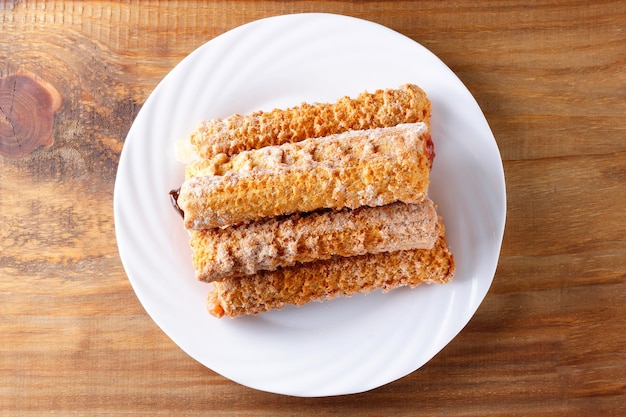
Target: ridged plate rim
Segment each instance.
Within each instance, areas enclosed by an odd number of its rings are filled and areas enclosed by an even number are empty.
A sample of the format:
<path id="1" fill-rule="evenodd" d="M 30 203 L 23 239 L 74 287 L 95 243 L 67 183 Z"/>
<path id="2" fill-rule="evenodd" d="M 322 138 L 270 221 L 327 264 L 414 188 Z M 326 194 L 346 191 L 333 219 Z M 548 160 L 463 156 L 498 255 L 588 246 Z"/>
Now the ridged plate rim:
<path id="1" fill-rule="evenodd" d="M 312 397 L 359 393 L 379 387 L 417 370 L 448 344 L 467 324 L 486 295 L 495 275 L 507 215 L 504 172 L 498 147 L 482 111 L 464 84 L 441 60 L 417 42 L 377 23 L 342 15 L 311 13 L 276 16 L 248 23 L 212 39 L 187 56 L 158 84 L 140 111 L 127 136 L 120 159 L 114 193 L 115 230 L 122 263 L 139 301 L 158 326 L 187 354 L 215 372 L 250 388 L 288 395 Z M 194 281 L 187 238 L 180 219 L 170 205 L 168 191 L 181 185 L 184 167 L 174 159 L 174 143 L 189 134 L 201 119 L 295 105 L 301 102 L 332 102 L 339 97 L 382 88 L 394 88 L 405 83 L 419 84 L 427 93 L 433 104 L 432 133 L 437 155 L 431 178 L 430 196 L 445 219 L 448 241 L 457 261 L 457 275 L 451 283 L 359 296 L 237 319 L 217 319 L 209 315 L 204 304 L 209 285 Z"/>

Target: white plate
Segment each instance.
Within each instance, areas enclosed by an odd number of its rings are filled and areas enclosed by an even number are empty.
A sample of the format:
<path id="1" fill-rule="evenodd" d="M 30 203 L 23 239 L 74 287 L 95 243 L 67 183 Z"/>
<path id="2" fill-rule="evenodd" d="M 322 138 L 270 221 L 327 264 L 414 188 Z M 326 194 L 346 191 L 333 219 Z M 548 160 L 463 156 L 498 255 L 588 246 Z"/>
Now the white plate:
<path id="1" fill-rule="evenodd" d="M 419 368 L 451 341 L 469 321 L 486 294 L 494 276 L 502 240 L 506 209 L 503 167 L 494 137 L 477 103 L 459 79 L 438 58 L 416 42 L 383 26 L 354 18 L 324 14 L 301 14 L 275 17 L 252 22 L 217 37 L 194 51 L 168 74 L 149 97 L 130 130 L 120 159 L 114 194 L 115 225 L 121 259 L 136 294 L 150 316 L 177 345 L 202 364 L 232 380 L 255 389 L 298 396 L 325 396 L 362 392 L 396 380 Z M 451 283 L 360 296 L 266 313 L 255 317 L 215 319 L 206 312 L 205 300 L 209 285 L 194 281 L 188 238 L 178 214 L 170 206 L 168 191 L 179 187 L 183 179 L 183 166 L 174 159 L 174 142 L 188 135 L 200 120 L 308 102 L 334 102 L 338 97 L 383 88 L 394 88 L 408 82 L 420 85 L 432 100 L 432 133 L 436 152 L 430 194 L 444 217 L 448 239 L 457 261 L 457 275 Z"/>

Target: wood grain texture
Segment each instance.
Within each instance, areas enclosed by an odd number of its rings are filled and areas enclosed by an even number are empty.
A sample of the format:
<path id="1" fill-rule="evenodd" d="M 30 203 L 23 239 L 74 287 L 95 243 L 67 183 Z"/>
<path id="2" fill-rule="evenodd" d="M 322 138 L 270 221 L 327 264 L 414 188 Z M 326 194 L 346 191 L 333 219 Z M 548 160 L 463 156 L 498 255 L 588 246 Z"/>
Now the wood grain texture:
<path id="1" fill-rule="evenodd" d="M 189 415 L 240 416 L 345 415 L 552 416 L 622 415 L 626 414 L 626 5 L 621 1 L 481 1 L 441 1 L 166 2 L 0 1 L 0 79 L 28 72 L 57 91 L 62 101 L 53 119 L 51 143 L 21 156 L 0 154 L 0 416 L 77 415 Z M 198 364 L 171 342 L 147 316 L 129 285 L 117 253 L 112 208 L 114 178 L 125 136 L 143 103 L 159 81 L 188 53 L 221 33 L 255 19 L 286 13 L 315 11 L 347 14 L 381 23 L 420 42 L 444 60 L 468 86 L 487 116 L 503 156 L 507 184 L 508 216 L 501 258 L 493 286 L 477 313 L 457 338 L 420 370 L 393 383 L 364 394 L 316 399 L 293 398 L 255 391 L 235 384 Z"/>

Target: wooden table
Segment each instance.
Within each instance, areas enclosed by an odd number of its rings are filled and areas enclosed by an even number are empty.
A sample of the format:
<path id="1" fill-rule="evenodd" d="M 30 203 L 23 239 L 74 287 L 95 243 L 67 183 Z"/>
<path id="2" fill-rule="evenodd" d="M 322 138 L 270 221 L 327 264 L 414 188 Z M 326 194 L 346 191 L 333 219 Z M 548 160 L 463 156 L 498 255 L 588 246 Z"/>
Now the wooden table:
<path id="1" fill-rule="evenodd" d="M 269 416 L 312 415 L 406 416 L 423 415 L 472 416 L 626 415 L 626 3 L 622 1 L 559 1 L 533 2 L 512 0 L 461 2 L 312 2 L 137 2 L 5 1 L 0 3 L 0 300 L 0 416 L 79 415 L 158 415 Z M 508 216 L 499 266 L 490 292 L 467 327 L 427 365 L 400 380 L 367 393 L 338 397 L 305 399 L 270 394 L 239 386 L 197 363 L 178 348 L 145 313 L 128 282 L 117 251 L 112 205 L 115 174 L 125 137 L 140 108 L 157 83 L 188 53 L 221 33 L 255 19 L 284 13 L 316 11 L 345 14 L 381 23 L 423 44 L 449 65 L 474 94 L 485 113 L 500 147 L 507 181 Z"/>

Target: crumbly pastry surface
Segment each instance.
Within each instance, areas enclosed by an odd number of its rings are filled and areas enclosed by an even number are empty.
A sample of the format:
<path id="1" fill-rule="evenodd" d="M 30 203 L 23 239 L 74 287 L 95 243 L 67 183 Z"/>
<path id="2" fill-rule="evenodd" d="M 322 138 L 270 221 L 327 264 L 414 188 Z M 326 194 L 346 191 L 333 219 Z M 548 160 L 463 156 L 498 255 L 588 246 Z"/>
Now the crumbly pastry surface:
<path id="1" fill-rule="evenodd" d="M 281 267 L 339 256 L 344 257 L 401 250 L 432 248 L 438 237 L 438 218 L 435 207 L 430 199 L 416 204 L 394 203 L 380 207 L 363 207 L 353 210 L 315 212 L 305 215 L 296 214 L 285 218 L 273 218 L 236 227 L 216 228 L 190 232 L 190 244 L 193 254 L 193 263 L 198 279 L 209 282 L 226 278 L 249 275 L 261 270 L 274 270 Z"/>
<path id="2" fill-rule="evenodd" d="M 198 279 L 213 283 L 207 302 L 208 311 L 216 317 L 254 315 L 270 310 L 381 289 L 387 291 L 404 286 L 414 287 L 422 283 L 446 283 L 454 276 L 455 263 L 445 239 L 443 224 L 427 194 L 434 153 L 430 132 L 431 104 L 423 90 L 411 83 L 398 88 L 359 94 L 356 98 L 343 97 L 334 103 L 316 103 L 204 121 L 190 137 L 177 143 L 177 159 L 186 163 L 185 180 L 180 189 L 172 191 L 175 207 L 184 212 L 184 223 L 189 232 L 194 264 Z"/>
<path id="3" fill-rule="evenodd" d="M 390 127 L 355 131 L 243 152 L 229 158 L 222 154 L 210 160 L 193 163 L 187 168 L 187 178 L 181 187 L 178 204 L 184 212 L 185 228 L 197 230 L 243 223 L 264 218 L 300 212 L 308 212 L 323 208 L 337 209 L 384 205 L 397 201 L 416 203 L 426 198 L 433 155 L 428 126 L 422 122 Z"/>
<path id="4" fill-rule="evenodd" d="M 364 255 L 347 258 L 338 257 L 271 271 L 261 272 L 248 277 L 224 279 L 213 283 L 214 289 L 208 294 L 207 307 L 210 313 L 217 317 L 227 316 L 232 317 L 257 314 L 274 309 L 281 309 L 288 305 L 301 305 L 315 301 L 325 301 L 341 296 L 348 296 L 358 293 L 368 293 L 379 288 L 386 292 L 402 286 L 415 287 L 422 283 L 446 283 L 453 277 L 455 269 L 454 258 L 448 247 L 442 232 L 433 248 Z"/>
<path id="5" fill-rule="evenodd" d="M 372 93 L 364 92 L 354 98 L 343 97 L 334 103 L 306 103 L 287 109 L 277 109 L 270 111 L 260 111 L 247 115 L 236 114 L 224 119 L 214 119 L 202 122 L 189 139 L 190 150 L 196 157 L 207 159 L 219 154 L 233 155 L 242 151 L 304 140 L 308 138 L 326 136 L 352 130 L 358 130 L 391 126 L 406 123 L 422 122 L 429 123 L 431 108 L 430 102 L 422 89 L 412 84 L 407 84 L 395 89 L 378 90 Z"/>

